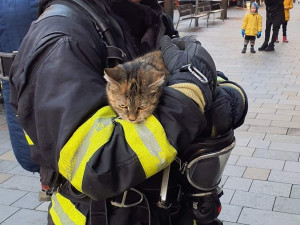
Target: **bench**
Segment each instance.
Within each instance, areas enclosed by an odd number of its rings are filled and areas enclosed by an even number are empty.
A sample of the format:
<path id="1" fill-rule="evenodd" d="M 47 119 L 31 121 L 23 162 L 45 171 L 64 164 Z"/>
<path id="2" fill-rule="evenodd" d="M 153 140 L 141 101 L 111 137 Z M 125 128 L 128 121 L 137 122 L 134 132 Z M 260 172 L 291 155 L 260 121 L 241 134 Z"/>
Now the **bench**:
<path id="1" fill-rule="evenodd" d="M 211 4 L 211 10 L 209 15 L 210 17 L 210 14 L 213 14 L 213 24 L 215 19 L 215 14 L 220 13 L 220 14 L 226 9 L 223 9 L 221 8 L 221 4 L 219 3 L 213 3 L 215 4 Z M 224 16 L 222 20 L 223 20 L 224 23 Z M 221 15 L 220 16 L 221 18 Z"/>
<path id="2" fill-rule="evenodd" d="M 190 25 L 189 25 L 190 27 L 193 19 L 197 20 L 202 17 L 207 17 L 207 24 L 210 10 L 210 6 L 209 9 L 206 5 L 206 7 L 199 7 L 197 8 L 197 12 L 195 15 L 195 8 L 192 3 L 187 3 L 189 4 L 183 4 L 178 6 L 179 16 L 178 23 L 177 21 L 176 29 L 177 29 L 179 22 L 185 20 L 190 19 Z"/>

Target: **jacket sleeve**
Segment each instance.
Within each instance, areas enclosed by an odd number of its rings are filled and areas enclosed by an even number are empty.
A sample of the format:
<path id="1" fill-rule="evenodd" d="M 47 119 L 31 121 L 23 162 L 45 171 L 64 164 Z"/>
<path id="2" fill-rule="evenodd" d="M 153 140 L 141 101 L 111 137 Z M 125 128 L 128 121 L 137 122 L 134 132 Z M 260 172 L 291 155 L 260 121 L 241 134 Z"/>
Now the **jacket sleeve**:
<path id="1" fill-rule="evenodd" d="M 248 22 L 248 14 L 246 14 L 243 19 L 242 29 L 245 30 Z"/>
<path id="2" fill-rule="evenodd" d="M 258 31 L 262 31 L 262 16 L 260 15 L 258 15 Z"/>
<path id="3" fill-rule="evenodd" d="M 199 112 L 197 105 L 187 97 L 170 88 L 165 88 L 161 101 L 154 116 L 150 116 L 142 125 L 134 125 L 116 118 L 116 114 L 107 103 L 103 75 L 104 64 L 102 59 L 105 54 L 104 45 L 96 49 L 87 42 L 81 42 L 76 39 L 62 35 L 51 39 L 34 50 L 29 43 L 30 37 L 25 40 L 15 61 L 11 72 L 12 104 L 16 109 L 21 124 L 33 142 L 36 148 L 35 157 L 42 164 L 46 164 L 60 173 L 78 190 L 97 200 L 114 196 L 134 186 L 163 169 L 173 161 L 178 151 L 184 148 L 192 142 L 205 120 L 203 114 L 194 112 Z"/>

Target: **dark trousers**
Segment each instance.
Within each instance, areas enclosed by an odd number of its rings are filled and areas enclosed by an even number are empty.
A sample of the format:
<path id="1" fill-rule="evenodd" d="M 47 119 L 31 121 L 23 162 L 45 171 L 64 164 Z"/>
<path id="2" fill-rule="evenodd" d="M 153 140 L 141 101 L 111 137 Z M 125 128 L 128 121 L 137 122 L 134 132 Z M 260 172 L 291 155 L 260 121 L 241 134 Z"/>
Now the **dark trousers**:
<path id="1" fill-rule="evenodd" d="M 287 25 L 288 21 L 284 21 L 282 25 L 283 35 L 283 36 L 287 36 L 286 32 L 287 30 Z"/>
<path id="2" fill-rule="evenodd" d="M 265 35 L 265 39 L 264 44 L 268 44 L 269 42 L 270 37 L 271 27 L 273 27 L 271 40 L 270 43 L 274 44 L 276 39 L 278 36 L 280 25 L 281 24 L 274 24 L 271 19 L 269 14 L 267 12 L 266 24 Z"/>

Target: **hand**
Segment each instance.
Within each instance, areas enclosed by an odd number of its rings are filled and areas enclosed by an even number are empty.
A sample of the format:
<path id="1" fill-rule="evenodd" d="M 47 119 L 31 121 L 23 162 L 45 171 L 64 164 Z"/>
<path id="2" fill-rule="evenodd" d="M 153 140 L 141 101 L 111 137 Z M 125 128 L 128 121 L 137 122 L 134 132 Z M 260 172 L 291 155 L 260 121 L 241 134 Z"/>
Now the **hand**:
<path id="1" fill-rule="evenodd" d="M 241 31 L 242 37 L 246 36 L 245 35 L 245 30 L 243 28 Z"/>
<path id="2" fill-rule="evenodd" d="M 257 38 L 260 38 L 261 36 L 261 31 L 259 31 L 257 35 Z"/>

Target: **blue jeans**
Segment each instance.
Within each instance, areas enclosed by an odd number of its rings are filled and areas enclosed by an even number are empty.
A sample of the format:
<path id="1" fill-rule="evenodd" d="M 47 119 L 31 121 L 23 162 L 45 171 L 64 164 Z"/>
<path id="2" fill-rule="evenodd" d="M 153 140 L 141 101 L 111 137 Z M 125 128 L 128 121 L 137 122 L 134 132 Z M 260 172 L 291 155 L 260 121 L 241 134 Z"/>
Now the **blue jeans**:
<path id="1" fill-rule="evenodd" d="M 30 148 L 25 137 L 23 130 L 20 125 L 16 117 L 16 115 L 12 109 L 11 105 L 9 104 L 10 96 L 10 89 L 9 82 L 4 80 L 2 80 L 2 86 L 3 90 L 2 92 L 4 101 L 6 118 L 9 131 L 10 138 L 13 151 L 16 158 L 19 163 L 25 170 L 33 172 L 38 172 L 40 167 L 40 166 L 31 159 L 30 152 Z"/>

